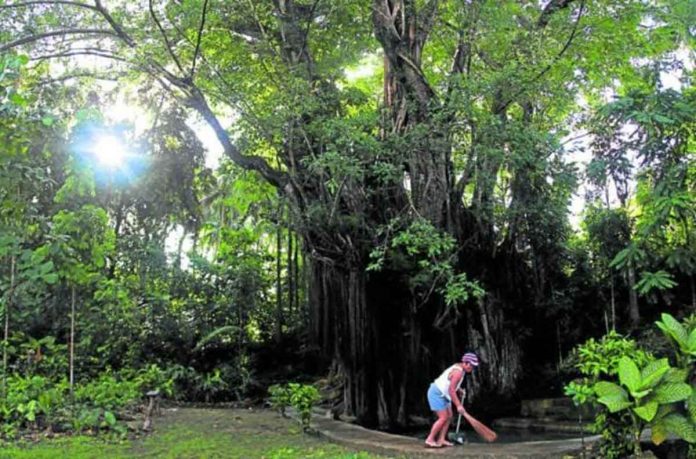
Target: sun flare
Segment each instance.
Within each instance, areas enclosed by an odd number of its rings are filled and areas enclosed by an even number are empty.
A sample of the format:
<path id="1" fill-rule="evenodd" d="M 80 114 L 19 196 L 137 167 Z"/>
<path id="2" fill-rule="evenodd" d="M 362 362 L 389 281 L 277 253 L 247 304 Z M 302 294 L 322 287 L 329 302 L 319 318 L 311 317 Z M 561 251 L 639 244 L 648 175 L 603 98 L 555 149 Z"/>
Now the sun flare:
<path id="1" fill-rule="evenodd" d="M 95 155 L 101 165 L 114 169 L 120 168 L 124 164 L 126 157 L 126 148 L 119 139 L 111 135 L 105 135 L 96 139 L 93 149 Z"/>

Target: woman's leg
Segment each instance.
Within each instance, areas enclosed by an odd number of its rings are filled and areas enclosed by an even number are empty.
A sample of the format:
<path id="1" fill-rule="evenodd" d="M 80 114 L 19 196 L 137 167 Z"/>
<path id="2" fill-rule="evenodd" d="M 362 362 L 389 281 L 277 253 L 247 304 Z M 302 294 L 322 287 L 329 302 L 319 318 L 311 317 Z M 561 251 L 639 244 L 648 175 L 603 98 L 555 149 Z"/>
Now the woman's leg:
<path id="1" fill-rule="evenodd" d="M 425 441 L 426 445 L 431 446 L 442 446 L 440 438 L 439 440 L 440 432 L 444 426 L 449 424 L 449 419 L 451 415 L 451 408 L 447 408 L 439 411 L 436 411 L 437 419 L 434 423 L 428 436 Z"/>
<path id="2" fill-rule="evenodd" d="M 453 446 L 447 439 L 447 432 L 449 429 L 450 422 L 452 422 L 452 408 L 451 406 L 447 408 L 447 418 L 445 421 L 445 423 L 440 430 L 440 434 L 437 438 L 438 443 L 443 446 Z"/>
<path id="3" fill-rule="evenodd" d="M 437 443 L 444 446 L 453 446 L 453 444 L 447 440 L 447 435 L 449 428 L 450 423 L 453 416 L 451 406 L 447 408 L 447 417 L 444 424 L 441 429 L 437 438 Z"/>

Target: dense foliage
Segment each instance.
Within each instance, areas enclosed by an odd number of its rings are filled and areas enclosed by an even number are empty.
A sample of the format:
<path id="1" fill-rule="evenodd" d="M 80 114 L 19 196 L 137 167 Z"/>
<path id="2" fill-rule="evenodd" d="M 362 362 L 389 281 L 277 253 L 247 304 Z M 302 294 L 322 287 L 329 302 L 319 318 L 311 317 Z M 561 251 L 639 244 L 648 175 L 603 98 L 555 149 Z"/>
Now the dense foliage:
<path id="1" fill-rule="evenodd" d="M 3 333 L 2 352 L 2 422 L 8 435 L 23 427 L 65 430 L 71 422 L 75 430 L 115 424 L 114 412 L 138 405 L 145 391 L 160 388 L 161 384 L 145 384 L 139 375 L 163 367 L 162 379 L 170 382 L 169 395 L 178 399 L 200 401 L 241 400 L 257 386 L 249 349 L 261 343 L 293 333 L 303 322 L 303 313 L 297 306 L 302 290 L 297 250 L 285 246 L 291 238 L 284 215 L 277 215 L 277 200 L 265 189 L 238 172 L 216 175 L 204 165 L 203 148 L 179 111 L 165 114 L 166 121 L 149 131 L 137 132 L 136 125 L 110 125 L 99 104 L 77 110 L 61 120 L 59 112 L 85 103 L 58 95 L 64 106 L 47 106 L 48 95 L 61 89 L 57 84 L 36 89 L 32 85 L 42 72 L 28 69 L 25 57 L 3 56 L 0 62 L 3 149 L 0 158 L 0 241 Z M 102 131 L 115 132 L 137 152 L 127 170 L 110 171 L 103 168 L 91 147 Z M 276 273 L 274 256 L 287 255 L 287 263 Z M 123 397 L 116 403 L 92 403 L 92 398 Z M 196 247 L 188 255 L 182 244 L 193 236 Z M 289 291 L 290 265 L 296 287 Z M 224 186 L 235 175 L 234 187 Z"/>
<path id="2" fill-rule="evenodd" d="M 2 58 L 2 228 L 0 247 L 5 337 L 3 375 L 22 374 L 22 343 L 51 336 L 67 349 L 68 361 L 61 366 L 71 385 L 96 377 L 104 367 L 140 369 L 156 362 L 179 381 L 182 397 L 204 400 L 239 399 L 256 390 L 258 368 L 295 372 L 290 355 L 312 364 L 319 349 L 324 367 L 343 392 L 335 408 L 357 417 L 362 424 L 395 427 L 426 408 L 422 390 L 439 368 L 468 348 L 477 350 L 485 363 L 473 378 L 477 403 L 531 395 L 539 380 L 553 384 L 557 363 L 575 344 L 613 329 L 637 335 L 664 310 L 681 319 L 696 307 L 694 208 L 694 12 L 691 0 L 645 1 L 638 0 L 462 1 L 438 0 L 274 0 L 246 2 L 19 2 L 0 4 L 0 50 Z M 114 169 L 94 161 L 95 136 L 106 133 L 121 139 L 134 152 L 126 164 Z M 201 140 L 202 122 L 211 128 L 226 157 L 217 168 L 209 167 Z M 110 107 L 124 99 L 144 114 L 127 122 L 109 120 Z M 582 188 L 586 204 L 577 229 L 571 223 L 570 204 Z M 624 355 L 643 369 L 638 353 Z"/>

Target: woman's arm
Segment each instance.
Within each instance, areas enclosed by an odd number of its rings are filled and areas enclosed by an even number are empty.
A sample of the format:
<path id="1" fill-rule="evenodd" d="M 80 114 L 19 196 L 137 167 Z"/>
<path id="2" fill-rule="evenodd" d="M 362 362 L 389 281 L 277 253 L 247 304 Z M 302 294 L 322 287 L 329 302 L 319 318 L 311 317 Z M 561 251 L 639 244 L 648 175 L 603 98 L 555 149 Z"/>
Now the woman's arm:
<path id="1" fill-rule="evenodd" d="M 454 369 L 449 376 L 450 381 L 449 388 L 449 392 L 450 398 L 453 402 L 458 412 L 463 412 L 464 410 L 462 403 L 457 392 L 458 387 L 461 380 L 464 374 L 462 370 Z"/>

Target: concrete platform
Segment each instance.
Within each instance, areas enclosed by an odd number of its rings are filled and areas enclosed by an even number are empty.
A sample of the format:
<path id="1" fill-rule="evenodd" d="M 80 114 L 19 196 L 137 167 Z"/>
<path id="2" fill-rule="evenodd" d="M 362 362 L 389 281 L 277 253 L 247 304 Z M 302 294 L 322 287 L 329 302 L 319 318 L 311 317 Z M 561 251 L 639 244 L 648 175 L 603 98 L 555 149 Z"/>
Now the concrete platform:
<path id="1" fill-rule="evenodd" d="M 560 420 L 553 418 L 498 418 L 493 423 L 493 428 L 512 429 L 517 429 L 524 430 L 528 429 L 545 432 L 562 432 L 572 434 L 577 434 L 579 438 L 581 433 L 585 433 L 585 437 L 590 434 L 590 424 L 586 423 L 581 425 L 575 422 Z"/>
<path id="2" fill-rule="evenodd" d="M 429 458 L 436 457 L 502 459 L 559 459 L 571 457 L 579 457 L 582 451 L 583 444 L 581 438 L 560 440 L 513 443 L 471 444 L 442 448 L 432 449 L 424 447 L 423 442 L 415 438 L 397 435 L 366 429 L 362 427 L 324 417 L 314 416 L 311 424 L 318 434 L 330 441 L 357 450 L 361 450 L 390 457 L 403 458 Z M 583 439 L 586 447 L 598 440 L 600 436 L 594 436 Z"/>

